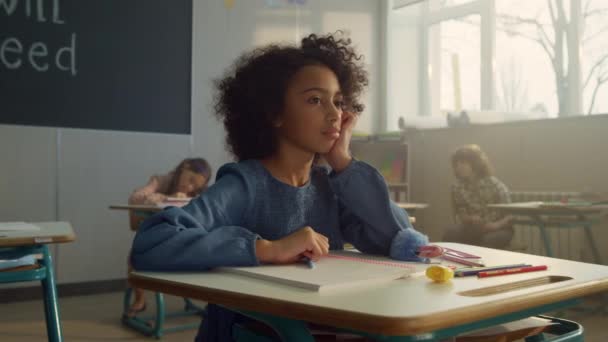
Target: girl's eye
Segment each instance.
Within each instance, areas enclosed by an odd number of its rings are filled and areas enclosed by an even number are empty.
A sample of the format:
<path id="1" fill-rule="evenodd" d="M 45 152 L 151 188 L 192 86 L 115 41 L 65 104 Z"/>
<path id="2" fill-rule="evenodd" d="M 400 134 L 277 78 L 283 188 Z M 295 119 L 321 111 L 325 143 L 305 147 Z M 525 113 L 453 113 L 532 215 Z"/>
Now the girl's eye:
<path id="1" fill-rule="evenodd" d="M 313 104 L 320 104 L 321 102 L 321 98 L 317 97 L 313 97 L 308 100 L 308 103 Z"/>
<path id="2" fill-rule="evenodd" d="M 342 109 L 344 109 L 345 105 L 345 102 L 343 101 L 336 101 L 335 104 L 336 107 Z"/>

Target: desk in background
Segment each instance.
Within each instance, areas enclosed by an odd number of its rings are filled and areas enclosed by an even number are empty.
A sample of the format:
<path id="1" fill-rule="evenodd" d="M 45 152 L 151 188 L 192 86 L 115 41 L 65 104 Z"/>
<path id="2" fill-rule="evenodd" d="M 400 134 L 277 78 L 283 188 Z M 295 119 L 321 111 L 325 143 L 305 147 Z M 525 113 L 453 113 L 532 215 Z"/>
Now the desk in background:
<path id="1" fill-rule="evenodd" d="M 576 304 L 578 298 L 608 290 L 608 266 L 603 266 L 452 243 L 440 243 L 440 245 L 482 256 L 487 265 L 511 264 L 520 262 L 548 265 L 549 271 L 518 274 L 480 279 L 473 277 L 457 278 L 447 283 L 434 283 L 419 273 L 408 278 L 331 293 L 320 293 L 243 276 L 212 271 L 187 273 L 145 272 L 130 273 L 129 280 L 133 285 L 141 288 L 194 298 L 221 305 L 270 324 L 285 339 L 291 341 L 313 341 L 304 322 L 309 322 L 336 327 L 386 341 L 435 341 L 467 332 L 552 311 Z M 429 265 L 418 264 L 417 268 L 421 271 Z"/>
<path id="2" fill-rule="evenodd" d="M 590 248 L 594 258 L 595 263 L 602 264 L 602 259 L 592 233 L 592 227 L 603 220 L 603 216 L 608 210 L 608 205 L 553 204 L 544 202 L 518 202 L 520 203 L 498 204 L 488 205 L 488 207 L 497 209 L 508 215 L 516 216 L 512 224 L 535 226 L 539 228 L 541 236 L 547 256 L 554 256 L 547 228 L 564 228 L 568 229 L 577 228 L 583 228 Z"/>
<path id="3" fill-rule="evenodd" d="M 44 295 L 44 304 L 47 333 L 49 341 L 58 342 L 63 341 L 62 331 L 57 300 L 57 293 L 52 259 L 47 244 L 66 243 L 76 240 L 71 225 L 67 222 L 43 222 L 33 224 L 41 229 L 34 231 L 0 231 L 0 259 L 16 259 L 23 256 L 34 254 L 42 254 L 42 258 L 33 269 L 5 270 L 0 273 L 0 283 L 8 283 L 30 281 L 41 281 Z"/>
<path id="4" fill-rule="evenodd" d="M 400 208 L 405 210 L 408 214 L 410 219 L 410 223 L 414 224 L 416 223 L 416 219 L 415 215 L 417 211 L 422 210 L 428 208 L 428 204 L 421 203 L 401 202 L 397 202 L 396 205 Z"/>
<path id="5" fill-rule="evenodd" d="M 164 322 L 166 318 L 171 318 L 196 315 L 199 316 L 204 316 L 204 309 L 196 305 L 188 298 L 184 297 L 184 309 L 180 311 L 170 313 L 166 313 L 163 291 L 156 291 L 155 295 L 156 303 L 156 314 L 152 317 L 129 317 L 127 313 L 129 309 L 133 290 L 129 287 L 125 291 L 123 299 L 123 309 L 122 322 L 127 326 L 132 328 L 137 331 L 146 335 L 151 335 L 159 338 L 165 333 L 198 328 L 199 323 L 191 324 L 187 324 L 164 328 Z M 113 210 L 127 210 L 129 213 L 130 229 L 136 231 L 143 220 L 154 214 L 163 210 L 163 207 L 155 205 L 112 205 L 108 207 Z M 149 321 L 154 321 L 153 325 L 149 325 Z"/>
<path id="6" fill-rule="evenodd" d="M 129 225 L 131 230 L 136 231 L 141 223 L 147 218 L 155 213 L 162 211 L 164 208 L 156 205 L 110 205 L 109 208 L 113 210 L 124 210 L 128 211 L 129 219 Z"/>

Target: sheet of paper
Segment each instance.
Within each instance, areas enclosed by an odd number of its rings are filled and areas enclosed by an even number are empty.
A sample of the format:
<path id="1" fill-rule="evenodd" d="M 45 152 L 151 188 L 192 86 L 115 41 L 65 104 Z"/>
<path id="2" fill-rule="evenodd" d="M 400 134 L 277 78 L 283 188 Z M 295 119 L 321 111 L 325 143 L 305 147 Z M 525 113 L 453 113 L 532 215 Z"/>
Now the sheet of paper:
<path id="1" fill-rule="evenodd" d="M 0 232 L 17 231 L 39 231 L 40 227 L 29 223 L 23 222 L 0 222 Z"/>

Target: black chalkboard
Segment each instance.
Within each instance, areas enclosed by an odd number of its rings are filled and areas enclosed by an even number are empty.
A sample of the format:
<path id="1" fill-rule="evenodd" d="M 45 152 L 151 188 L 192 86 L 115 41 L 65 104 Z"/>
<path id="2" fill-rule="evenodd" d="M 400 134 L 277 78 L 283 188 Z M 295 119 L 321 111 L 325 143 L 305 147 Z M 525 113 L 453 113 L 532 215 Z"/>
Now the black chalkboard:
<path id="1" fill-rule="evenodd" d="M 0 0 L 0 123 L 26 125 L 190 134 L 192 22 L 192 0 Z"/>

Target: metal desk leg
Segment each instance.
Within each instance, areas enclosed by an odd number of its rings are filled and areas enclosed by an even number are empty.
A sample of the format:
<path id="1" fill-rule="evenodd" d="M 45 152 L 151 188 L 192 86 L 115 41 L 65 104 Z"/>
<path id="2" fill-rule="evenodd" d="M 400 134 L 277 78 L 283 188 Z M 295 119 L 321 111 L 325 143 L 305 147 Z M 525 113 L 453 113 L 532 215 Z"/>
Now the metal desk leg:
<path id="1" fill-rule="evenodd" d="M 553 257 L 553 252 L 551 246 L 551 244 L 545 224 L 541 222 L 538 223 L 539 227 L 543 241 L 546 253 L 547 256 L 552 257 Z"/>
<path id="2" fill-rule="evenodd" d="M 47 245 L 42 246 L 43 252 L 43 258 L 42 262 L 46 268 L 46 277 L 41 281 L 43 290 L 46 324 L 48 337 L 49 341 L 58 342 L 63 341 L 61 325 L 57 301 L 57 295 L 52 259 Z"/>
<path id="3" fill-rule="evenodd" d="M 585 233 L 589 243 L 590 244 L 594 259 L 597 264 L 602 264 L 601 256 L 600 255 L 594 240 L 593 235 L 591 229 L 591 225 L 585 225 L 584 227 Z"/>
<path id="4" fill-rule="evenodd" d="M 361 332 L 350 329 L 336 329 L 340 331 L 351 333 L 381 342 L 436 342 L 468 332 L 479 329 L 487 328 L 498 324 L 502 324 L 537 315 L 543 312 L 552 311 L 574 305 L 580 301 L 575 299 L 545 305 L 507 314 L 461 325 L 443 329 L 432 332 L 409 336 L 388 336 L 370 333 Z M 256 320 L 264 323 L 273 328 L 279 335 L 283 341 L 308 342 L 314 341 L 305 321 L 293 320 L 268 314 L 229 308 L 234 311 Z M 252 340 L 261 341 L 268 341 L 269 339 L 257 337 L 252 335 L 248 336 L 241 336 L 248 341 Z M 558 339 L 550 341 L 583 341 L 579 339 Z M 541 334 L 538 338 L 542 338 Z"/>

